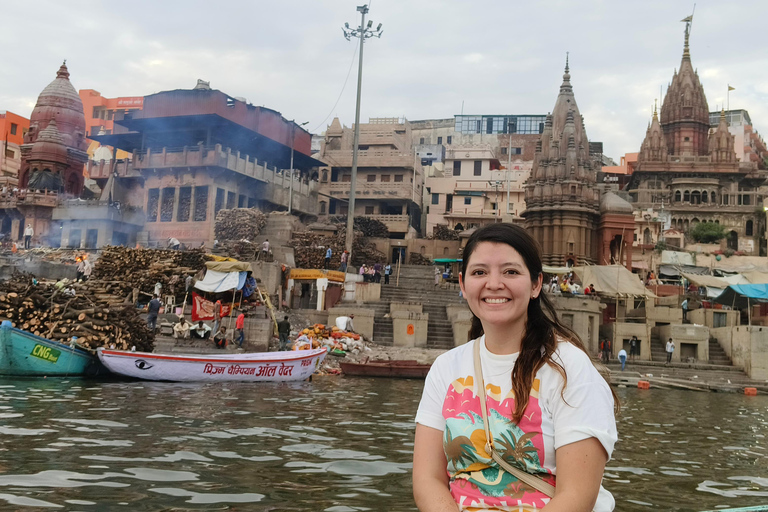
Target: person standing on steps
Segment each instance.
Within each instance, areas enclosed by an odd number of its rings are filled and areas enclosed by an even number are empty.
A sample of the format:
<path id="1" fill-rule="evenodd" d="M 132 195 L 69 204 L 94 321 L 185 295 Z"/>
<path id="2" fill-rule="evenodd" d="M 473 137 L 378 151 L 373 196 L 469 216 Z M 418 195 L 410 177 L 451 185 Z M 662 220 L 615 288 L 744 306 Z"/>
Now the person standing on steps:
<path id="1" fill-rule="evenodd" d="M 325 256 L 325 265 L 324 267 L 327 271 L 330 267 L 330 263 L 333 252 L 331 248 L 332 247 L 328 247 Z"/>
<path id="2" fill-rule="evenodd" d="M 682 301 L 681 306 L 683 314 L 683 322 L 687 321 L 688 304 L 688 300 L 687 298 Z"/>
<path id="3" fill-rule="evenodd" d="M 24 248 L 26 249 L 30 249 L 31 244 L 31 240 L 34 235 L 34 231 L 31 224 L 28 224 L 24 232 Z"/>
<path id="4" fill-rule="evenodd" d="M 340 260 L 340 264 L 339 271 L 342 272 L 346 272 L 348 260 L 348 251 L 344 250 L 341 255 Z"/>
<path id="5" fill-rule="evenodd" d="M 384 268 L 384 284 L 387 285 L 389 284 L 390 274 L 391 276 L 392 270 L 391 266 L 388 262 Z"/>
<path id="6" fill-rule="evenodd" d="M 630 350 L 629 355 L 631 360 L 634 360 L 635 355 L 639 352 L 639 342 L 638 338 L 634 335 L 633 335 L 630 340 L 629 344 L 630 346 Z"/>
<path id="7" fill-rule="evenodd" d="M 618 354 L 618 358 L 621 364 L 621 371 L 624 371 L 627 359 L 627 355 L 626 351 L 622 348 L 619 352 Z"/>
<path id="8" fill-rule="evenodd" d="M 671 363 L 672 356 L 674 352 L 675 348 L 675 344 L 672 338 L 669 338 L 669 339 L 666 345 L 667 360 L 666 362 L 667 364 Z"/>
<path id="9" fill-rule="evenodd" d="M 434 275 L 435 283 L 434 281 L 435 286 L 439 286 L 440 282 L 441 274 L 440 268 L 436 266 L 434 268 Z"/>

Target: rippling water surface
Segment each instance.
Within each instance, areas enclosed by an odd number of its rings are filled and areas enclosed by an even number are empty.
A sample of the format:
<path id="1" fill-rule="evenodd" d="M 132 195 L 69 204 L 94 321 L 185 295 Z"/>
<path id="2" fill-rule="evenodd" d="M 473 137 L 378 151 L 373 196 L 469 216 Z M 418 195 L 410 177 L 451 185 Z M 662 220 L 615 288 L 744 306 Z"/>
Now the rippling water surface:
<path id="1" fill-rule="evenodd" d="M 410 485 L 413 420 L 423 385 L 422 381 L 322 377 L 310 382 L 275 384 L 187 384 L 66 380 L 0 380 L 0 510 L 36 510 L 45 508 L 71 510 L 234 510 L 297 511 L 414 510 Z M 767 398 L 677 391 L 619 390 L 625 408 L 620 423 L 620 440 L 606 474 L 605 486 L 616 495 L 618 511 L 662 510 L 691 511 L 768 503 Z"/>

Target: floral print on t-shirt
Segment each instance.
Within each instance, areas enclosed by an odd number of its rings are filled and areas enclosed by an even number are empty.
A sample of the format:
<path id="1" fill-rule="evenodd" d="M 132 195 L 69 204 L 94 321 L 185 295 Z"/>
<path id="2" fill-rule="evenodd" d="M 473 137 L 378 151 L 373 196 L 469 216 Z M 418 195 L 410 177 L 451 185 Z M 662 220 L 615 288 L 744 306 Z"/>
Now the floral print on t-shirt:
<path id="1" fill-rule="evenodd" d="M 550 499 L 544 494 L 521 482 L 494 462 L 486 450 L 486 439 L 479 399 L 475 390 L 473 376 L 453 380 L 444 399 L 442 412 L 446 422 L 443 441 L 448 464 L 447 468 L 450 479 L 450 490 L 455 500 L 466 510 L 535 511 L 548 503 Z M 537 474 L 554 486 L 556 478 L 543 467 L 545 451 L 541 434 L 542 412 L 539 402 L 539 379 L 535 379 L 527 406 L 520 422 L 515 424 L 511 419 L 515 399 L 511 390 L 503 397 L 499 387 L 486 383 L 486 394 L 489 422 L 496 450 L 509 464 L 531 474 Z"/>

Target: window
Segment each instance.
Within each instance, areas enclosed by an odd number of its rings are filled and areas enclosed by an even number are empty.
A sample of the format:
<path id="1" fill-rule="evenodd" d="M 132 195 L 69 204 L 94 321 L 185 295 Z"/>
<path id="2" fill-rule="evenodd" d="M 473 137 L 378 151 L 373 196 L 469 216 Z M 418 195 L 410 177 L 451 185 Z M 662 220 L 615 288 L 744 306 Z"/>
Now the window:
<path id="1" fill-rule="evenodd" d="M 12 135 L 16 135 L 17 133 L 18 125 L 15 123 L 11 123 L 10 134 Z"/>
<path id="2" fill-rule="evenodd" d="M 365 206 L 365 214 L 368 215 L 373 215 L 374 213 L 374 206 Z"/>
<path id="3" fill-rule="evenodd" d="M 224 208 L 225 194 L 225 189 L 217 188 L 215 200 L 214 214 L 218 213 L 218 211 Z"/>
<path id="4" fill-rule="evenodd" d="M 749 219 L 746 223 L 745 230 L 745 235 L 748 236 L 753 236 L 753 221 Z"/>
<path id="5" fill-rule="evenodd" d="M 351 175 L 349 174 L 343 174 L 342 177 L 341 182 L 350 182 L 351 180 Z"/>
<path id="6" fill-rule="evenodd" d="M 452 142 L 452 136 L 447 136 L 447 142 L 446 142 L 449 146 Z"/>
<path id="7" fill-rule="evenodd" d="M 516 155 L 520 155 L 522 152 L 522 148 L 518 147 L 514 147 L 510 148 L 510 153 Z"/>
<path id="8" fill-rule="evenodd" d="M 95 119 L 99 119 L 100 117 L 100 107 L 93 107 L 92 114 L 92 118 Z"/>
<path id="9" fill-rule="evenodd" d="M 367 175 L 367 182 L 375 182 L 376 175 L 372 174 L 368 174 L 370 175 Z"/>
<path id="10" fill-rule="evenodd" d="M 190 208 L 192 196 L 192 187 L 181 187 L 179 190 L 179 201 L 177 207 L 177 222 L 185 222 L 189 220 L 190 214 Z"/>
<path id="11" fill-rule="evenodd" d="M 486 121 L 486 133 L 488 134 L 492 134 L 493 132 L 493 118 L 487 118 Z"/>
<path id="12" fill-rule="evenodd" d="M 723 312 L 713 312 L 713 327 L 717 328 L 720 327 L 727 327 L 727 313 Z"/>
<path id="13" fill-rule="evenodd" d="M 398 174 L 394 175 L 394 182 L 403 182 L 403 175 L 401 174 Z"/>
<path id="14" fill-rule="evenodd" d="M 461 174 L 461 161 L 454 161 L 453 168 L 453 175 L 456 176 L 460 176 Z"/>
<path id="15" fill-rule="evenodd" d="M 478 160 L 477 160 L 475 161 L 474 162 L 474 176 L 480 176 L 482 173 L 482 161 Z"/>
<path id="16" fill-rule="evenodd" d="M 326 213 L 327 202 L 320 202 L 319 205 L 319 212 L 321 215 Z"/>
<path id="17" fill-rule="evenodd" d="M 420 138 L 420 140 L 419 144 L 423 145 L 424 143 L 425 145 L 425 138 L 421 137 L 423 138 Z"/>
<path id="18" fill-rule="evenodd" d="M 501 147 L 501 154 L 502 154 L 506 155 L 507 153 L 507 148 L 505 147 Z"/>
<path id="19" fill-rule="evenodd" d="M 387 174 L 388 175 L 381 175 L 381 182 L 390 182 L 390 178 L 391 176 Z"/>
<path id="20" fill-rule="evenodd" d="M 7 158 L 11 158 L 11 159 L 15 158 L 15 154 L 14 150 L 6 148 L 5 153 L 5 157 Z"/>
<path id="21" fill-rule="evenodd" d="M 208 200 L 208 186 L 196 186 L 194 190 L 195 204 L 193 221 L 205 221 L 207 216 Z"/>
<path id="22" fill-rule="evenodd" d="M 226 207 L 227 209 L 231 209 L 235 208 L 236 200 L 236 196 L 235 192 L 227 192 L 227 198 Z"/>
<path id="23" fill-rule="evenodd" d="M 322 183 L 326 183 L 328 180 L 328 171 L 326 170 L 325 169 L 322 173 Z"/>
<path id="24" fill-rule="evenodd" d="M 438 137 L 437 138 L 437 143 L 438 145 L 442 144 L 442 139 L 444 139 L 440 136 Z"/>
<path id="25" fill-rule="evenodd" d="M 439 194 L 437 193 L 432 193 L 432 199 L 431 203 L 432 205 L 436 205 L 439 204 Z"/>
<path id="26" fill-rule="evenodd" d="M 472 201 L 472 198 L 468 196 L 464 197 L 464 204 L 467 205 L 471 205 Z"/>
<path id="27" fill-rule="evenodd" d="M 157 218 L 159 203 L 160 190 L 158 188 L 148 189 L 147 210 L 147 222 L 156 222 Z"/>
<path id="28" fill-rule="evenodd" d="M 681 193 L 678 189 L 676 192 L 675 190 L 674 201 L 676 202 L 680 202 L 681 200 Z"/>
<path id="29" fill-rule="evenodd" d="M 160 222 L 172 222 L 175 203 L 175 196 L 176 188 L 168 187 L 162 189 L 160 201 Z"/>

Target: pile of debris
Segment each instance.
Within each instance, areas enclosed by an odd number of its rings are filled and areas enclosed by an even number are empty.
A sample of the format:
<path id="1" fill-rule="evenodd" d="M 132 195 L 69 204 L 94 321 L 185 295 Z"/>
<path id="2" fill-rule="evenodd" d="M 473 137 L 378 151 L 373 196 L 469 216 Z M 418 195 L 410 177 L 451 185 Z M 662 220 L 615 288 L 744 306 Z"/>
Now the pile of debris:
<path id="1" fill-rule="evenodd" d="M 15 273 L 10 279 L 0 282 L 0 317 L 11 321 L 13 326 L 43 337 L 65 343 L 75 342 L 85 348 L 111 347 L 123 350 L 153 351 L 154 346 L 154 335 L 149 329 L 132 304 L 121 304 L 119 297 L 94 294 L 88 284 L 62 281 L 55 284 L 38 283 L 30 274 Z"/>
<path id="2" fill-rule="evenodd" d="M 105 282 L 109 287 L 109 293 L 124 297 L 129 294 L 136 288 L 145 294 L 151 294 L 154 290 L 156 283 L 161 283 L 164 291 L 163 295 L 173 295 L 184 290 L 184 276 L 197 274 L 203 267 L 208 258 L 202 249 L 182 251 L 141 248 L 129 248 L 121 246 L 107 246 L 102 249 L 101 255 L 95 264 L 91 279 Z M 90 286 L 96 285 L 89 280 Z"/>
<path id="3" fill-rule="evenodd" d="M 267 215 L 256 208 L 236 208 L 220 210 L 217 214 L 215 221 L 215 237 L 221 244 L 225 241 L 238 241 L 245 240 L 254 242 L 267 222 Z"/>
<path id="4" fill-rule="evenodd" d="M 340 351 L 357 353 L 365 349 L 364 341 L 361 336 L 355 333 L 344 331 L 335 326 L 329 327 L 322 324 L 315 324 L 310 328 L 306 328 L 299 332 L 299 335 L 293 344 L 293 350 L 301 350 L 309 348 L 309 344 L 313 348 L 328 347 L 330 351 Z"/>

